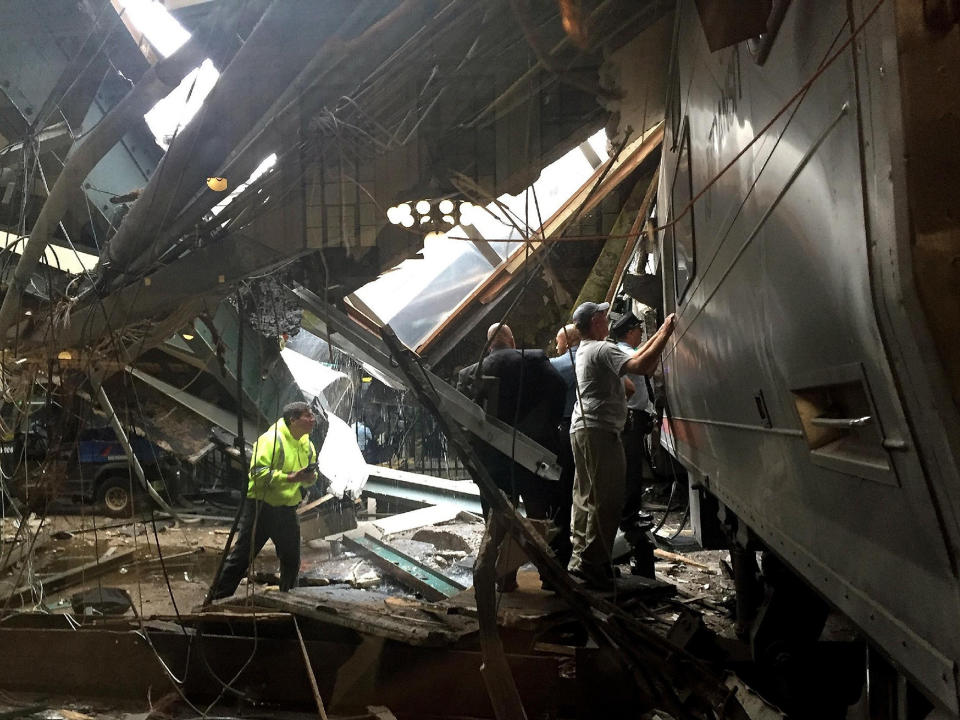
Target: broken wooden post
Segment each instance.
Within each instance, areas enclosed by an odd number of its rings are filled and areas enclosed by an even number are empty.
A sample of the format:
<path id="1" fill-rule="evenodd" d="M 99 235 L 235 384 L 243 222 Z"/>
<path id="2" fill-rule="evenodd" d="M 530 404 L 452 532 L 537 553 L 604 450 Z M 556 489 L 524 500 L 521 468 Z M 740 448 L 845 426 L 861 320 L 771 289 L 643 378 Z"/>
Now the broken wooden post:
<path id="1" fill-rule="evenodd" d="M 317 708 L 320 720 L 328 720 L 322 698 L 320 694 L 315 674 L 313 670 L 306 646 L 295 615 L 291 615 L 298 640 L 311 688 Z"/>
<path id="2" fill-rule="evenodd" d="M 481 672 L 496 718 L 500 720 L 526 719 L 526 715 L 507 660 L 503 645 L 497 630 L 496 563 L 500 547 L 507 534 L 507 523 L 496 511 L 490 511 L 486 527 L 474 569 L 474 587 L 478 616 L 480 641 L 483 660 Z"/>

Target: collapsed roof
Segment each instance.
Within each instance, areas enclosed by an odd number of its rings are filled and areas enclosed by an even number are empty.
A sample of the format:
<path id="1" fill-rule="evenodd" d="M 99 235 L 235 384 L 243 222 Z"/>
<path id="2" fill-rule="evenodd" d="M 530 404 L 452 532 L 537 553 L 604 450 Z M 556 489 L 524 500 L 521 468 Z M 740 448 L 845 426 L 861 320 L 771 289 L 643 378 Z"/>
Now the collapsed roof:
<path id="1" fill-rule="evenodd" d="M 448 198 L 481 204 L 529 186 L 543 167 L 607 124 L 625 100 L 610 73 L 601 73 L 604 59 L 662 20 L 673 4 L 663 0 L 560 3 L 544 0 L 506 0 L 489 3 L 367 0 L 363 2 L 201 2 L 178 12 L 191 37 L 167 57 L 127 31 L 120 2 L 82 3 L 45 0 L 0 9 L 4 78 L 0 88 L 0 161 L 4 168 L 0 230 L 8 234 L 4 276 L 8 290 L 0 317 L 6 345 L 21 354 L 48 356 L 66 348 L 104 351 L 106 337 L 121 332 L 126 360 L 159 343 L 193 316 L 212 311 L 238 281 L 294 262 L 302 281 L 335 303 L 421 249 L 423 232 L 389 223 L 384 209 L 406 200 Z M 141 116 L 206 57 L 221 74 L 194 118 L 174 135 L 166 153 L 153 141 Z M 207 177 L 224 177 L 233 189 L 273 153 L 278 162 L 215 215 L 210 212 L 224 197 L 206 185 Z M 47 245 L 86 263 L 65 275 L 38 261 Z M 647 127 L 660 119 L 653 110 Z"/>

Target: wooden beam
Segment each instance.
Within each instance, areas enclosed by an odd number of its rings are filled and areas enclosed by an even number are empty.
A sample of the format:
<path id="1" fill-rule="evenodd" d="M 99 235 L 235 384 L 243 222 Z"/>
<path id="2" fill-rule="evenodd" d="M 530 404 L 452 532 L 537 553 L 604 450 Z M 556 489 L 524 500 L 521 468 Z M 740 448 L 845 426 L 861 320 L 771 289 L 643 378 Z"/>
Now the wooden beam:
<path id="1" fill-rule="evenodd" d="M 611 302 L 621 283 L 621 279 L 628 263 L 636 250 L 644 223 L 649 212 L 650 206 L 657 189 L 659 180 L 659 168 L 654 172 L 638 211 L 628 233 L 630 237 L 626 238 L 617 267 L 614 272 L 605 298 L 606 302 Z"/>
<path id="2" fill-rule="evenodd" d="M 135 555 L 135 550 L 121 551 L 109 557 L 100 558 L 72 569 L 54 575 L 48 576 L 42 580 L 42 586 L 44 593 L 48 596 L 95 578 L 108 574 L 133 560 Z M 2 599 L 5 607 L 15 608 L 28 605 L 35 589 L 31 584 L 14 589 Z"/>

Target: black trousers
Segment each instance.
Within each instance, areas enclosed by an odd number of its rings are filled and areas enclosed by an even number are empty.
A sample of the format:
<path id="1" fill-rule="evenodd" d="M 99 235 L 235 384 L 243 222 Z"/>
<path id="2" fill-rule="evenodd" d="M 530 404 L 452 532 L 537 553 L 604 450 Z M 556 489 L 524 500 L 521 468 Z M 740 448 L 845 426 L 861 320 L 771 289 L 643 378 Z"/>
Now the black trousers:
<path id="1" fill-rule="evenodd" d="M 625 529 L 642 509 L 642 499 L 643 491 L 648 482 L 644 475 L 644 466 L 647 465 L 644 443 L 651 428 L 652 422 L 649 415 L 642 411 L 630 410 L 625 427 L 621 434 L 621 438 L 626 458 L 626 479 L 625 488 L 626 492 L 622 518 L 621 529 Z"/>
<path id="2" fill-rule="evenodd" d="M 523 500 L 527 517 L 531 519 L 551 519 L 558 527 L 558 532 L 550 544 L 559 562 L 565 566 L 569 561 L 572 550 L 570 535 L 570 523 L 572 504 L 573 470 L 572 452 L 569 445 L 569 435 L 565 435 L 566 446 L 558 451 L 558 459 L 564 471 L 558 482 L 544 479 L 515 463 L 508 457 L 489 446 L 477 447 L 478 454 L 496 484 L 511 500 L 514 505 Z M 489 507 L 481 495 L 481 501 L 484 517 L 488 517 Z M 569 453 L 569 465 L 563 458 L 564 452 Z M 569 478 L 565 476 L 569 466 Z"/>
<path id="3" fill-rule="evenodd" d="M 239 523 L 235 543 L 228 553 L 219 580 L 211 598 L 216 599 L 232 596 L 247 571 L 252 560 L 262 549 L 268 539 L 273 540 L 280 563 L 280 591 L 286 591 L 296 586 L 300 563 L 300 530 L 295 506 L 273 506 L 259 500 L 247 500 Z"/>

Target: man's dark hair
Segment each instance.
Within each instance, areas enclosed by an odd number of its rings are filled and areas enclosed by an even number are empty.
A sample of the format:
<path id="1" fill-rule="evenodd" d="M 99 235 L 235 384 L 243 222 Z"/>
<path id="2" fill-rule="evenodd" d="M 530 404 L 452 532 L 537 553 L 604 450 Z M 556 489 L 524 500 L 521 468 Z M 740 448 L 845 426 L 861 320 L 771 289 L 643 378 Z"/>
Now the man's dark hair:
<path id="1" fill-rule="evenodd" d="M 300 401 L 292 402 L 283 407 L 282 412 L 282 418 L 288 426 L 292 420 L 307 412 L 311 412 L 310 404 Z"/>

